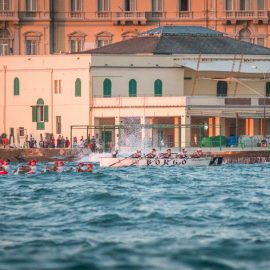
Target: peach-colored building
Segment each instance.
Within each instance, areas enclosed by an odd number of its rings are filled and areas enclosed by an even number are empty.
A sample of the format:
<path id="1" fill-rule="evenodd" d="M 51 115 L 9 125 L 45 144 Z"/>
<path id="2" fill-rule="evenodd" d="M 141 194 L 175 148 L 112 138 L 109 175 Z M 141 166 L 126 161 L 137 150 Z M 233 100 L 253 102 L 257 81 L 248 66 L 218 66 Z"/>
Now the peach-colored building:
<path id="1" fill-rule="evenodd" d="M 0 129 L 1 133 L 5 133 L 14 138 L 16 145 L 22 145 L 26 135 L 31 135 L 38 141 L 41 133 L 43 137 L 47 134 L 62 135 L 70 138 L 71 125 L 89 125 L 89 67 L 91 60 L 89 55 L 50 55 L 48 56 L 7 56 L 1 57 L 0 76 Z M 83 130 L 78 130 L 72 134 L 77 137 L 82 136 L 86 137 L 86 132 Z"/>
<path id="2" fill-rule="evenodd" d="M 25 54 L 29 55 L 68 52 L 79 52 L 130 38 L 136 36 L 140 33 L 161 25 L 192 25 L 201 26 L 227 33 L 230 37 L 265 46 L 270 46 L 269 31 L 269 16 L 270 0 L 60 0 L 0 0 L 0 55 L 15 54 Z"/>

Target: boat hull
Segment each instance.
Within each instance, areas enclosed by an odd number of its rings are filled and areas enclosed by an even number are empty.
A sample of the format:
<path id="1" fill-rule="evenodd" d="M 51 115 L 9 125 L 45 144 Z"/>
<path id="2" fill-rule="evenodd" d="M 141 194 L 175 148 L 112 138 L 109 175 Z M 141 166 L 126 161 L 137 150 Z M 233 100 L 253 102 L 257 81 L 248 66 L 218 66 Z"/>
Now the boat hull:
<path id="1" fill-rule="evenodd" d="M 188 165 L 195 166 L 207 166 L 210 164 L 211 158 L 204 158 L 206 157 L 198 158 L 193 158 L 179 159 L 175 158 L 167 159 L 156 158 L 158 159 L 136 158 L 119 158 L 101 157 L 100 160 L 100 167 L 107 167 L 116 168 L 121 167 L 142 166 L 190 166 Z"/>

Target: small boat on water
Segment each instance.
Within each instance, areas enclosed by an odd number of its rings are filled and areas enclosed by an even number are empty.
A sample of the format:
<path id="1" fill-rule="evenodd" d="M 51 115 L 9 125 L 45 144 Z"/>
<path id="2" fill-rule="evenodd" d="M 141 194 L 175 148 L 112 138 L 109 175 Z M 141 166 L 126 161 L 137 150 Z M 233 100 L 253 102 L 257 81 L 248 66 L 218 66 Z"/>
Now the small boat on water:
<path id="1" fill-rule="evenodd" d="M 189 157 L 185 158 L 148 158 L 144 157 L 134 158 L 129 157 L 123 158 L 101 157 L 100 160 L 100 167 L 106 167 L 117 168 L 121 167 L 142 166 L 190 166 L 188 165 L 195 166 L 202 166 L 217 165 L 221 165 L 222 163 L 222 157 L 214 157 L 216 158 L 209 157 L 205 157 L 193 158 Z"/>

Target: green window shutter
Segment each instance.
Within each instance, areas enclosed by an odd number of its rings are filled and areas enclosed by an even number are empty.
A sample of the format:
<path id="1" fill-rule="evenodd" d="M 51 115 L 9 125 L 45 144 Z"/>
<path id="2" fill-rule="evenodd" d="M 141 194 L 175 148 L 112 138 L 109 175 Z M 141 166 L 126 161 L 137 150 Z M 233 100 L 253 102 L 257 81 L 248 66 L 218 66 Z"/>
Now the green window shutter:
<path id="1" fill-rule="evenodd" d="M 107 79 L 105 79 L 103 83 L 103 96 L 106 97 L 111 97 L 111 91 L 112 85 L 111 80 Z"/>
<path id="2" fill-rule="evenodd" d="M 129 96 L 132 97 L 136 97 L 137 95 L 137 84 L 136 80 L 133 79 L 129 81 Z"/>
<path id="3" fill-rule="evenodd" d="M 158 79 L 158 80 L 155 81 L 154 88 L 155 96 L 162 96 L 162 81 Z"/>
<path id="4" fill-rule="evenodd" d="M 75 95 L 76 97 L 80 97 L 81 95 L 81 80 L 80 79 L 76 79 L 75 86 Z"/>
<path id="5" fill-rule="evenodd" d="M 45 130 L 45 126 L 44 122 L 37 122 L 37 128 L 36 126 L 37 130 Z"/>
<path id="6" fill-rule="evenodd" d="M 49 114 L 48 110 L 48 106 L 46 106 L 48 105 L 44 106 L 44 121 L 47 122 L 48 122 Z"/>
<path id="7" fill-rule="evenodd" d="M 14 96 L 18 96 L 20 91 L 20 85 L 19 80 L 20 79 L 16 78 L 14 80 Z"/>
<path id="8" fill-rule="evenodd" d="M 37 122 L 37 107 L 36 106 L 32 106 L 32 122 Z"/>

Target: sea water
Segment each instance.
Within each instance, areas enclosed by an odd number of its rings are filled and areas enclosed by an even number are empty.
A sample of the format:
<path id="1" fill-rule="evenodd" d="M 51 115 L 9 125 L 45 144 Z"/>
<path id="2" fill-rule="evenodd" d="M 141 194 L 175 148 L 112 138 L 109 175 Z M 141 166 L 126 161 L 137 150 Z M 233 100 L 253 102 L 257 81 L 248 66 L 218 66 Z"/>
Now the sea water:
<path id="1" fill-rule="evenodd" d="M 270 269 L 270 164 L 260 165 L 226 165 L 218 167 L 168 167 L 105 169 L 95 165 L 93 174 L 65 173 L 61 174 L 45 173 L 25 176 L 19 175 L 0 176 L 0 270 L 21 269 L 59 269 L 63 270 L 96 269 L 106 270 L 121 269 L 188 269 L 248 269 L 246 270 Z M 44 165 L 39 165 L 41 171 Z"/>

